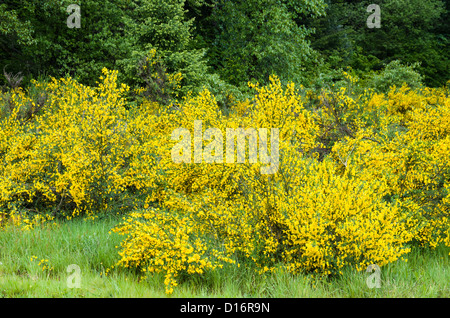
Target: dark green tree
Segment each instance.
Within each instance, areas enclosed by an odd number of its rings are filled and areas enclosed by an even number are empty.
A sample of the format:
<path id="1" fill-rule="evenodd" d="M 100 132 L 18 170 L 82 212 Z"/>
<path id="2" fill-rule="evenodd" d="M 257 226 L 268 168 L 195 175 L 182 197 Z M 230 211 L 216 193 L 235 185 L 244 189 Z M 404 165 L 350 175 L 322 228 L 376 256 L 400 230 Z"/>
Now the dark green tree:
<path id="1" fill-rule="evenodd" d="M 0 41 L 0 67 L 7 65 L 9 73 L 21 71 L 29 78 L 44 74 L 58 77 L 68 75 L 76 78 L 86 84 L 94 84 L 100 74 L 103 67 L 119 70 L 119 79 L 130 84 L 138 84 L 137 68 L 140 58 L 144 57 L 150 48 L 156 48 L 165 66 L 170 71 L 183 72 L 184 84 L 191 88 L 200 84 L 202 74 L 206 72 L 206 63 L 203 59 L 204 51 L 187 48 L 192 39 L 193 21 L 185 17 L 185 0 L 107 0 L 103 1 L 91 0 L 4 0 L 1 6 Z M 66 23 L 70 14 L 67 9 L 70 4 L 78 4 L 81 9 L 81 28 L 69 28 Z M 190 5 L 200 5 L 201 1 L 189 0 Z"/>
<path id="2" fill-rule="evenodd" d="M 140 1 L 132 1 L 130 5 L 130 11 L 127 13 L 125 25 L 126 29 L 126 38 L 131 39 L 131 49 L 126 57 L 118 62 L 129 76 L 132 82 L 142 82 L 137 72 L 136 65 L 138 65 L 139 61 L 146 57 L 151 49 L 156 49 L 157 53 L 168 72 L 181 72 L 183 76 L 183 86 L 185 91 L 190 90 L 195 90 L 202 82 L 208 70 L 206 61 L 204 58 L 205 50 L 200 48 L 197 49 L 190 46 L 193 39 L 192 33 L 194 28 L 194 19 L 190 19 L 186 17 L 185 0 L 142 0 Z M 200 5 L 200 2 L 190 2 L 194 6 Z"/>
<path id="3" fill-rule="evenodd" d="M 321 0 L 260 0 L 238 1 L 213 0 L 206 3 L 198 15 L 199 19 L 198 44 L 208 46 L 207 56 L 211 66 L 227 81 L 235 85 L 239 85 L 253 79 L 265 83 L 268 79 L 269 75 L 276 74 L 285 80 L 302 81 L 302 75 L 308 65 L 309 59 L 313 59 L 313 53 L 306 37 L 312 31 L 303 25 L 303 18 L 308 15 L 318 16 L 324 13 L 325 3 Z"/>
<path id="4" fill-rule="evenodd" d="M 371 70 L 378 71 L 394 60 L 399 60 L 405 64 L 421 63 L 417 70 L 424 76 L 426 85 L 437 86 L 444 84 L 449 78 L 449 33 L 450 29 L 448 7 L 448 1 L 434 0 L 427 1 L 415 0 L 408 1 L 402 0 L 383 0 L 373 1 L 369 0 L 357 1 L 328 0 L 327 14 L 325 18 L 311 19 L 307 22 L 317 30 L 310 38 L 313 48 L 319 51 L 330 69 L 349 66 L 363 74 Z M 366 8 L 372 3 L 379 4 L 381 11 L 381 28 L 368 28 L 366 24 L 370 14 Z"/>
<path id="5" fill-rule="evenodd" d="M 68 16 L 67 7 L 77 1 L 71 0 L 49 0 L 45 1 L 33 0 L 4 0 L 4 5 L 8 11 L 16 13 L 19 23 L 25 23 L 32 39 L 25 42 L 19 37 L 12 38 L 7 34 L 0 34 L 0 42 L 9 41 L 9 47 L 14 47 L 15 51 L 7 50 L 2 50 L 2 64 L 8 64 L 13 61 L 16 69 L 22 71 L 28 78 L 46 74 L 54 76 L 63 76 L 67 74 L 77 78 L 86 84 L 94 84 L 102 67 L 114 68 L 116 59 L 126 55 L 128 48 L 128 40 L 124 35 L 123 24 L 124 11 L 126 7 L 126 1 L 120 0 L 109 0 L 100 2 L 92 0 L 78 1 L 81 8 L 81 28 L 68 28 L 67 23 Z"/>

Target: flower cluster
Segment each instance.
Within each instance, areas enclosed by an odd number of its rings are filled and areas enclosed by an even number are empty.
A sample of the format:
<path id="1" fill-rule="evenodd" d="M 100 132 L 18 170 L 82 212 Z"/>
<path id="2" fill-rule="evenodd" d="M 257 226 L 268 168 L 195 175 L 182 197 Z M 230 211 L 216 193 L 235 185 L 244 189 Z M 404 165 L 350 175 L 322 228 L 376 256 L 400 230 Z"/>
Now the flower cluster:
<path id="1" fill-rule="evenodd" d="M 176 103 L 166 104 L 146 98 L 138 105 L 126 103 L 127 86 L 116 84 L 117 72 L 105 70 L 98 87 L 86 87 L 69 78 L 38 84 L 48 97 L 44 106 L 34 110 L 33 105 L 40 105 L 33 94 L 15 90 L 3 102 L 0 141 L 0 222 L 15 221 L 25 212 L 43 207 L 70 218 L 79 214 L 94 215 L 100 211 L 129 213 L 113 231 L 126 236 L 120 247 L 118 266 L 138 269 L 145 275 L 155 272 L 165 273 L 166 293 L 171 293 L 183 275 L 196 275 L 221 268 L 225 263 L 250 264 L 260 273 L 276 270 L 281 263 L 293 273 L 303 271 L 326 275 L 339 274 L 346 265 L 361 270 L 374 263 L 382 266 L 403 257 L 415 242 L 432 247 L 442 244 L 450 245 L 450 167 L 447 162 L 450 151 L 450 99 L 447 89 L 393 87 L 386 95 L 367 90 L 357 95 L 351 86 L 357 81 L 347 73 L 348 86 L 313 94 L 290 83 L 284 85 L 273 75 L 268 85 L 249 84 L 255 91 L 254 99 L 241 101 L 230 98 L 231 106 L 224 112 L 208 89 L 196 95 L 188 94 Z M 194 135 L 196 122 L 202 120 L 202 133 L 210 128 L 218 129 L 225 137 L 227 128 L 262 128 L 279 130 L 279 168 L 275 174 L 261 174 L 262 160 L 250 161 L 250 151 L 246 150 L 244 163 L 215 162 L 179 163 L 172 161 L 172 150 L 178 141 L 172 139 L 172 132 L 181 126 Z M 194 153 L 195 141 L 188 148 Z M 201 150 L 210 149 L 207 141 Z M 149 67 L 157 64 L 147 60 Z"/>
<path id="2" fill-rule="evenodd" d="M 54 267 L 50 265 L 50 263 L 48 259 L 41 259 L 38 264 L 39 267 L 41 267 L 41 271 L 43 272 L 47 272 L 49 276 L 49 274 L 54 270 Z M 38 257 L 34 255 L 33 254 L 30 258 L 30 261 L 33 262 L 36 260 L 37 260 Z"/>
<path id="3" fill-rule="evenodd" d="M 357 132 L 353 138 L 348 137 L 335 144 L 332 155 L 343 165 L 350 162 L 356 170 L 356 175 L 362 180 L 369 182 L 373 180 L 382 180 L 385 184 L 384 197 L 402 204 L 407 212 L 414 216 L 415 226 L 409 229 L 414 235 L 414 239 L 422 244 L 434 247 L 448 239 L 450 224 L 449 186 L 450 168 L 448 164 L 448 156 L 450 152 L 450 101 L 445 89 L 425 89 L 418 91 L 411 91 L 408 87 L 404 86 L 398 89 L 394 86 L 387 95 L 375 94 L 366 100 L 367 109 L 371 111 L 375 109 L 374 115 L 377 125 L 368 125 Z"/>
<path id="4" fill-rule="evenodd" d="M 185 217 L 177 217 L 176 215 L 155 209 L 148 209 L 144 211 L 131 213 L 124 223 L 112 230 L 128 237 L 121 243 L 122 251 L 118 254 L 122 257 L 115 266 L 132 267 L 141 269 L 143 273 L 164 272 L 166 291 L 169 294 L 173 292 L 173 287 L 177 286 L 177 277 L 183 274 L 202 274 L 204 271 L 222 267 L 222 262 L 233 262 L 232 260 L 224 256 L 222 252 L 210 247 L 202 237 L 202 233 L 196 231 L 192 219 Z"/>
<path id="5" fill-rule="evenodd" d="M 151 187 L 154 171 L 150 170 L 153 160 L 151 149 L 146 148 L 149 141 L 140 132 L 141 123 L 129 118 L 132 112 L 127 112 L 123 96 L 129 89 L 124 85 L 118 86 L 116 82 L 117 73 L 104 69 L 101 81 L 96 88 L 84 86 L 70 78 L 58 80 L 54 79 L 44 87 L 48 98 L 45 105 L 38 116 L 24 124 L 18 116 L 22 105 L 20 100 L 12 99 L 14 106 L 9 116 L 3 116 L 0 128 L 1 132 L 0 151 L 3 164 L 0 168 L 0 205 L 11 211 L 11 205 L 20 206 L 28 211 L 51 207 L 54 215 L 71 217 L 81 214 L 93 215 L 96 211 L 126 208 L 133 205 L 129 196 L 123 194 L 127 190 L 139 190 L 142 186 Z"/>

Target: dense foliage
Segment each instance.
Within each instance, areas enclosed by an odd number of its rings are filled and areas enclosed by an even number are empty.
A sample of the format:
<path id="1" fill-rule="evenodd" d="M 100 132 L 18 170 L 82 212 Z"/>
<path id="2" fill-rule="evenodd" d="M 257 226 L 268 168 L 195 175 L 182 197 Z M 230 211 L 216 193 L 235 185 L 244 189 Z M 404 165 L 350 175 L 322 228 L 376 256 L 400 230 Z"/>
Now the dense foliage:
<path id="1" fill-rule="evenodd" d="M 450 245 L 450 204 L 448 154 L 450 150 L 450 100 L 448 87 L 441 89 L 393 87 L 385 94 L 371 90 L 355 93 L 357 80 L 346 72 L 347 85 L 322 91 L 318 97 L 314 92 L 291 83 L 284 85 L 273 75 L 268 85 L 249 84 L 254 93 L 252 100 L 234 101 L 227 110 L 221 110 L 214 96 L 207 90 L 186 97 L 170 106 L 144 98 L 139 104 L 127 102 L 128 85 L 117 83 L 117 71 L 104 70 L 97 87 L 85 86 L 70 78 L 54 79 L 47 83 L 34 81 L 27 91 L 16 88 L 2 95 L 0 149 L 2 164 L 0 171 L 1 225 L 22 224 L 25 229 L 52 217 L 72 218 L 83 214 L 94 218 L 102 213 L 127 213 L 124 222 L 113 230 L 126 236 L 117 266 L 136 267 L 144 273 L 163 272 L 166 276 L 167 293 L 171 293 L 180 275 L 200 274 L 207 270 L 219 270 L 225 263 L 252 264 L 259 272 L 274 271 L 282 263 L 292 272 L 304 271 L 327 275 L 338 274 L 344 266 L 353 266 L 361 271 L 374 262 L 380 266 L 396 260 L 409 252 L 412 244 L 434 247 L 442 243 Z M 228 136 L 227 129 L 240 128 L 278 129 L 278 134 L 268 137 L 266 155 L 260 149 L 257 162 L 251 159 L 250 149 L 243 152 L 244 163 L 229 161 L 227 148 L 220 145 L 217 135 Z M 201 163 L 175 161 L 173 155 L 179 140 L 172 132 L 181 127 L 194 137 L 181 152 L 196 153 L 196 129 L 200 129 L 205 141 Z M 268 165 L 263 156 L 274 155 L 274 146 L 279 152 L 279 166 L 269 174 L 260 169 Z"/>
<path id="2" fill-rule="evenodd" d="M 327 2 L 327 13 L 325 17 L 314 18 L 309 20 L 310 25 L 317 30 L 310 38 L 313 46 L 323 57 L 324 63 L 330 70 L 344 66 L 350 66 L 361 74 L 373 71 L 379 71 L 394 60 L 400 60 L 405 64 L 420 63 L 419 70 L 426 84 L 433 87 L 443 85 L 449 78 L 450 71 L 449 66 L 450 43 L 449 32 L 450 28 L 449 11 L 450 5 L 449 1 L 434 0 L 426 1 L 414 0 L 410 1 L 392 0 L 369 1 L 365 0 L 350 1 L 332 0 Z M 371 3 L 379 4 L 381 13 L 381 28 L 368 28 L 365 23 L 370 14 L 366 10 Z"/>
<path id="3" fill-rule="evenodd" d="M 328 276 L 340 274 L 347 265 L 363 271 L 370 264 L 384 265 L 404 257 L 416 245 L 434 248 L 440 244 L 450 245 L 450 127 L 448 2 L 381 0 L 381 28 L 366 28 L 368 1 L 278 0 L 227 1 L 223 0 L 81 0 L 81 28 L 68 28 L 66 23 L 70 1 L 4 0 L 0 7 L 0 66 L 4 71 L 0 99 L 0 228 L 16 225 L 26 230 L 52 219 L 95 218 L 105 213 L 125 216 L 113 231 L 124 235 L 116 266 L 135 268 L 145 275 L 155 272 L 165 273 L 166 293 L 171 293 L 181 277 L 217 270 L 225 266 L 249 266 L 261 273 L 279 270 L 280 266 L 295 274 L 300 271 Z M 255 129 L 259 147 L 228 152 L 235 139 L 228 136 L 229 130 L 250 132 Z M 246 139 L 244 135 L 237 133 L 237 141 Z"/>
<path id="4" fill-rule="evenodd" d="M 449 2 L 440 0 L 424 1 L 417 0 L 411 1 L 387 0 L 377 1 L 381 10 L 381 28 L 367 28 L 366 23 L 369 14 L 367 8 L 371 1 L 311 0 L 262 0 L 240 1 L 210 0 L 108 0 L 100 2 L 91 0 L 75 1 L 81 9 L 81 28 L 70 28 L 65 25 L 68 17 L 67 7 L 74 1 L 4 0 L 0 6 L 0 68 L 10 74 L 22 73 L 25 82 L 42 75 L 60 76 L 69 75 L 88 85 L 95 85 L 96 77 L 103 67 L 119 70 L 119 79 L 131 86 L 146 84 L 138 66 L 152 49 L 156 50 L 164 68 L 170 73 L 182 72 L 184 90 L 201 90 L 201 86 L 214 84 L 217 96 L 232 90 L 231 84 L 245 90 L 247 81 L 252 80 L 267 84 L 271 74 L 275 73 L 284 81 L 290 81 L 307 86 L 328 84 L 339 79 L 341 73 L 335 71 L 350 66 L 361 77 L 370 77 L 392 61 L 399 60 L 405 65 L 419 63 L 417 68 L 426 85 L 434 87 L 444 85 L 449 78 Z M 6 78 L 0 77 L 0 83 L 6 84 Z"/>

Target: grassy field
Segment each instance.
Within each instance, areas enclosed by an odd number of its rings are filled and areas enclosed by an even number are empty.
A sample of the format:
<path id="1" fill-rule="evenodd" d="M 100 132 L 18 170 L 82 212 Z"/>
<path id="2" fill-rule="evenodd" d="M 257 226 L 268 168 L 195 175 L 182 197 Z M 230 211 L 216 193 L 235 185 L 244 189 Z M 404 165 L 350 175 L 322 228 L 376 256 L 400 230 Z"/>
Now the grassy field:
<path id="1" fill-rule="evenodd" d="M 167 297 L 164 291 L 164 277 L 159 273 L 139 283 L 140 274 L 132 271 L 114 268 L 106 277 L 104 272 L 118 260 L 118 246 L 123 238 L 115 233 L 107 234 L 121 219 L 106 217 L 94 221 L 82 220 L 73 220 L 25 232 L 12 228 L 0 232 L 0 297 L 134 297 Z M 309 275 L 293 275 L 281 272 L 259 276 L 250 268 L 231 266 L 200 276 L 183 280 L 170 297 L 269 297 L 446 297 L 450 297 L 450 264 L 448 247 L 439 247 L 433 251 L 416 247 L 407 256 L 408 261 L 398 261 L 381 268 L 381 288 L 369 288 L 366 281 L 370 274 L 349 269 L 345 269 L 342 276 L 327 280 L 315 279 Z M 74 273 L 66 270 L 70 264 L 77 264 L 81 271 L 81 288 L 68 288 L 67 279 Z"/>

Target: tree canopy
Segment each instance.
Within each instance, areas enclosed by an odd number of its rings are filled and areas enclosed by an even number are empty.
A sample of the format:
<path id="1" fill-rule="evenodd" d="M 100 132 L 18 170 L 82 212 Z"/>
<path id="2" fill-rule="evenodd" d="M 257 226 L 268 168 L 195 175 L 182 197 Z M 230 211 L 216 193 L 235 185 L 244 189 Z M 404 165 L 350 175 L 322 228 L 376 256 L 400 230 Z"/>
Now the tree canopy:
<path id="1" fill-rule="evenodd" d="M 253 80 L 265 83 L 271 74 L 277 74 L 281 79 L 306 84 L 319 77 L 332 77 L 333 70 L 350 67 L 360 76 L 380 71 L 392 61 L 398 60 L 407 65 L 418 63 L 417 69 L 427 85 L 438 86 L 445 84 L 449 77 L 449 2 L 441 0 L 378 0 L 381 12 L 381 28 L 368 28 L 366 22 L 369 15 L 367 8 L 372 1 L 312 0 L 257 0 L 239 1 L 217 0 L 107 0 L 103 1 L 85 0 L 77 2 L 81 9 L 81 28 L 69 28 L 66 24 L 68 16 L 67 8 L 74 0 L 4 0 L 0 7 L 0 67 L 11 73 L 21 72 L 28 79 L 47 74 L 54 76 L 70 75 L 87 84 L 93 84 L 102 68 L 106 67 L 119 70 L 120 79 L 130 84 L 142 83 L 138 70 L 139 62 L 154 48 L 167 71 L 182 74 L 182 85 L 188 89 L 196 89 L 217 76 L 225 83 L 240 87 Z M 7 83 L 2 76 L 1 83 Z"/>

